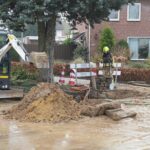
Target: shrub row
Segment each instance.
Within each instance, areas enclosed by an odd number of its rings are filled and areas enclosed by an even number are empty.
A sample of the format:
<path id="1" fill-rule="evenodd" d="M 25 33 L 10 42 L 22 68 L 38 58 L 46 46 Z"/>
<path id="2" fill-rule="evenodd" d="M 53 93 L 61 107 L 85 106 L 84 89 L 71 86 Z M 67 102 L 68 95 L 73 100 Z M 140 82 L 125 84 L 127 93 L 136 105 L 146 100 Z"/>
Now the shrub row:
<path id="1" fill-rule="evenodd" d="M 145 81 L 149 83 L 150 83 L 150 69 L 144 69 L 130 68 L 124 68 L 122 69 L 121 70 L 121 76 L 119 78 L 120 81 Z"/>
<path id="2" fill-rule="evenodd" d="M 36 68 L 33 64 L 26 64 L 18 62 L 12 62 L 11 65 L 11 75 L 13 79 L 18 80 L 23 80 L 30 79 L 34 80 L 37 79 L 38 74 L 38 70 Z"/>
<path id="3" fill-rule="evenodd" d="M 150 69 L 146 69 L 130 68 L 122 68 L 121 71 L 121 76 L 119 78 L 120 81 L 145 81 L 149 83 L 150 83 Z M 32 64 L 25 64 L 17 63 L 13 62 L 12 65 L 12 76 L 15 76 L 16 79 L 36 79 L 38 71 L 37 70 Z M 65 76 L 69 76 L 70 72 L 70 69 L 69 64 L 55 64 L 54 67 L 54 75 L 59 76 L 61 75 L 61 71 L 63 70 L 63 67 L 65 67 Z M 88 69 L 79 69 L 81 70 L 77 70 L 81 72 L 88 71 L 90 70 Z M 92 69 L 92 71 L 96 72 L 96 69 Z"/>
<path id="4" fill-rule="evenodd" d="M 146 69 L 130 68 L 122 68 L 121 71 L 121 76 L 119 78 L 120 81 L 143 81 L 150 82 L 150 69 Z M 64 65 L 66 69 L 65 70 L 65 76 L 69 76 L 70 70 L 69 65 L 65 64 L 67 65 L 60 64 L 56 64 L 54 67 L 54 74 L 56 75 L 60 75 L 63 67 Z M 87 69 L 79 69 L 78 71 L 82 72 L 86 71 L 90 71 Z M 92 69 L 92 71 L 96 72 L 96 69 Z"/>
<path id="5" fill-rule="evenodd" d="M 130 68 L 122 68 L 121 71 L 121 76 L 119 77 L 119 81 L 145 81 L 149 83 L 150 83 L 150 69 L 146 69 Z M 62 70 L 62 68 L 64 65 L 58 64 L 54 66 L 54 74 L 56 75 L 60 75 Z M 69 65 L 65 65 L 66 68 L 65 71 L 65 76 L 69 76 L 70 70 Z M 82 72 L 86 71 L 90 71 L 86 69 L 79 69 L 78 71 Z M 92 71 L 96 72 L 96 69 L 92 69 Z"/>

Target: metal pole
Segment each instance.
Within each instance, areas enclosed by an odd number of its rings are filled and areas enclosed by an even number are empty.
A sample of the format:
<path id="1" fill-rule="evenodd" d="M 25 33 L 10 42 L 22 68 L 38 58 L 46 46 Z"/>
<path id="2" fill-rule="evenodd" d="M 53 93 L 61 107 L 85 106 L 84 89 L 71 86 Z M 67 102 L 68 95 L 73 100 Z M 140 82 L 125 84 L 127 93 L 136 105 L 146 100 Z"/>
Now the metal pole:
<path id="1" fill-rule="evenodd" d="M 75 62 L 75 71 L 76 81 L 76 85 L 78 85 L 78 81 L 77 72 L 77 64 Z"/>
<path id="2" fill-rule="evenodd" d="M 24 33 L 22 32 L 21 32 L 21 40 L 23 44 Z"/>
<path id="3" fill-rule="evenodd" d="M 89 55 L 89 63 L 91 59 L 91 28 L 89 23 L 88 30 L 88 36 L 89 34 L 88 39 L 88 43 Z"/>
<path id="4" fill-rule="evenodd" d="M 48 73 L 47 82 L 50 83 L 51 82 L 50 71 L 51 66 L 50 65 L 50 54 L 51 46 L 48 50 Z"/>
<path id="5" fill-rule="evenodd" d="M 93 78 L 92 76 L 91 65 L 90 61 L 91 63 L 91 27 L 89 22 L 88 29 L 88 35 L 89 35 L 88 39 L 88 43 L 89 57 L 89 64 L 90 74 L 92 85 L 93 86 L 95 84 L 92 84 L 96 82 L 94 82 L 95 80 L 94 76 Z"/>
<path id="6" fill-rule="evenodd" d="M 118 76 L 117 74 L 118 70 L 118 63 L 116 63 L 116 70 L 115 83 L 115 88 L 117 88 L 117 84 Z"/>
<path id="7" fill-rule="evenodd" d="M 90 75 L 92 78 L 91 65 L 90 63 L 91 59 L 91 28 L 89 23 L 88 30 L 88 35 L 89 35 L 88 39 L 88 43 L 89 57 L 89 65 L 90 71 Z"/>

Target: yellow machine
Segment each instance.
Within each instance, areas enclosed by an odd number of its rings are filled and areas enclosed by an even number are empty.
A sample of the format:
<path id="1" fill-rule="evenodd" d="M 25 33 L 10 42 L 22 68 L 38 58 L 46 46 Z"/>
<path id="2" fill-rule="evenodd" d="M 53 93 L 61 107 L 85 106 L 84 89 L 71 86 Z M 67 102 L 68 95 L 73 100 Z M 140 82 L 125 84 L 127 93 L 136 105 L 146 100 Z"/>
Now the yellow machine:
<path id="1" fill-rule="evenodd" d="M 10 51 L 12 47 L 20 56 L 24 61 L 28 61 L 28 55 L 27 51 L 26 51 L 21 43 L 15 36 L 11 34 L 7 34 L 7 32 L 5 31 L 0 31 L 0 49 L 1 47 L 0 52 L 0 90 L 3 90 L 10 89 L 10 70 L 11 68 L 10 66 L 11 60 L 10 61 L 9 49 Z"/>

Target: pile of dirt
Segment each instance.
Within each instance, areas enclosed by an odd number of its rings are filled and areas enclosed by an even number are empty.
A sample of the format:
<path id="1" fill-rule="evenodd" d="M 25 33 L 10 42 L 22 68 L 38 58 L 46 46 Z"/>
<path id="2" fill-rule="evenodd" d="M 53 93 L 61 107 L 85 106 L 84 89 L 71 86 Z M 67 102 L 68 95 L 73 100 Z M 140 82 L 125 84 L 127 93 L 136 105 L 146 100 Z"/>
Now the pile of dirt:
<path id="1" fill-rule="evenodd" d="M 44 83 L 40 83 L 35 87 L 33 87 L 30 91 L 19 104 L 7 112 L 6 116 L 7 118 L 16 119 L 22 121 L 41 122 L 41 121 L 48 122 L 56 122 L 67 121 L 72 119 L 76 119 L 80 117 L 80 108 L 79 106 L 72 97 L 64 93 L 57 85 L 53 84 Z"/>

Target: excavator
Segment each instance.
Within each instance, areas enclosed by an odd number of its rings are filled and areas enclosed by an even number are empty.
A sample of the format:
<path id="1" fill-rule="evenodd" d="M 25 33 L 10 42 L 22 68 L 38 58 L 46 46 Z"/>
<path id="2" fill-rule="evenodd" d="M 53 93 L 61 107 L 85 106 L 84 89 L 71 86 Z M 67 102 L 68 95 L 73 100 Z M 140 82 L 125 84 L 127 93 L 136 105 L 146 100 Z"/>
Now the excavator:
<path id="1" fill-rule="evenodd" d="M 12 50 L 12 49 L 16 51 L 22 59 L 24 61 L 28 62 L 29 60 L 29 55 L 28 53 L 23 46 L 21 42 L 22 41 L 20 41 L 12 34 L 7 34 L 7 32 L 1 31 L 0 32 L 0 48 L 1 46 L 0 53 L 0 90 L 5 90 L 10 89 L 10 67 L 11 69 L 10 62 L 10 50 Z"/>
<path id="2" fill-rule="evenodd" d="M 49 65 L 48 64 L 48 58 L 46 53 L 44 52 L 34 52 L 28 53 L 26 49 L 24 47 L 21 41 L 18 39 L 12 34 L 8 33 L 9 32 L 3 29 L 1 30 L 0 28 L 0 99 L 15 98 L 22 98 L 24 93 L 22 89 L 13 89 L 10 84 L 10 80 L 11 64 L 11 60 L 10 51 L 15 50 L 21 58 L 21 60 L 27 63 L 33 63 L 37 69 L 45 69 L 47 70 Z"/>

